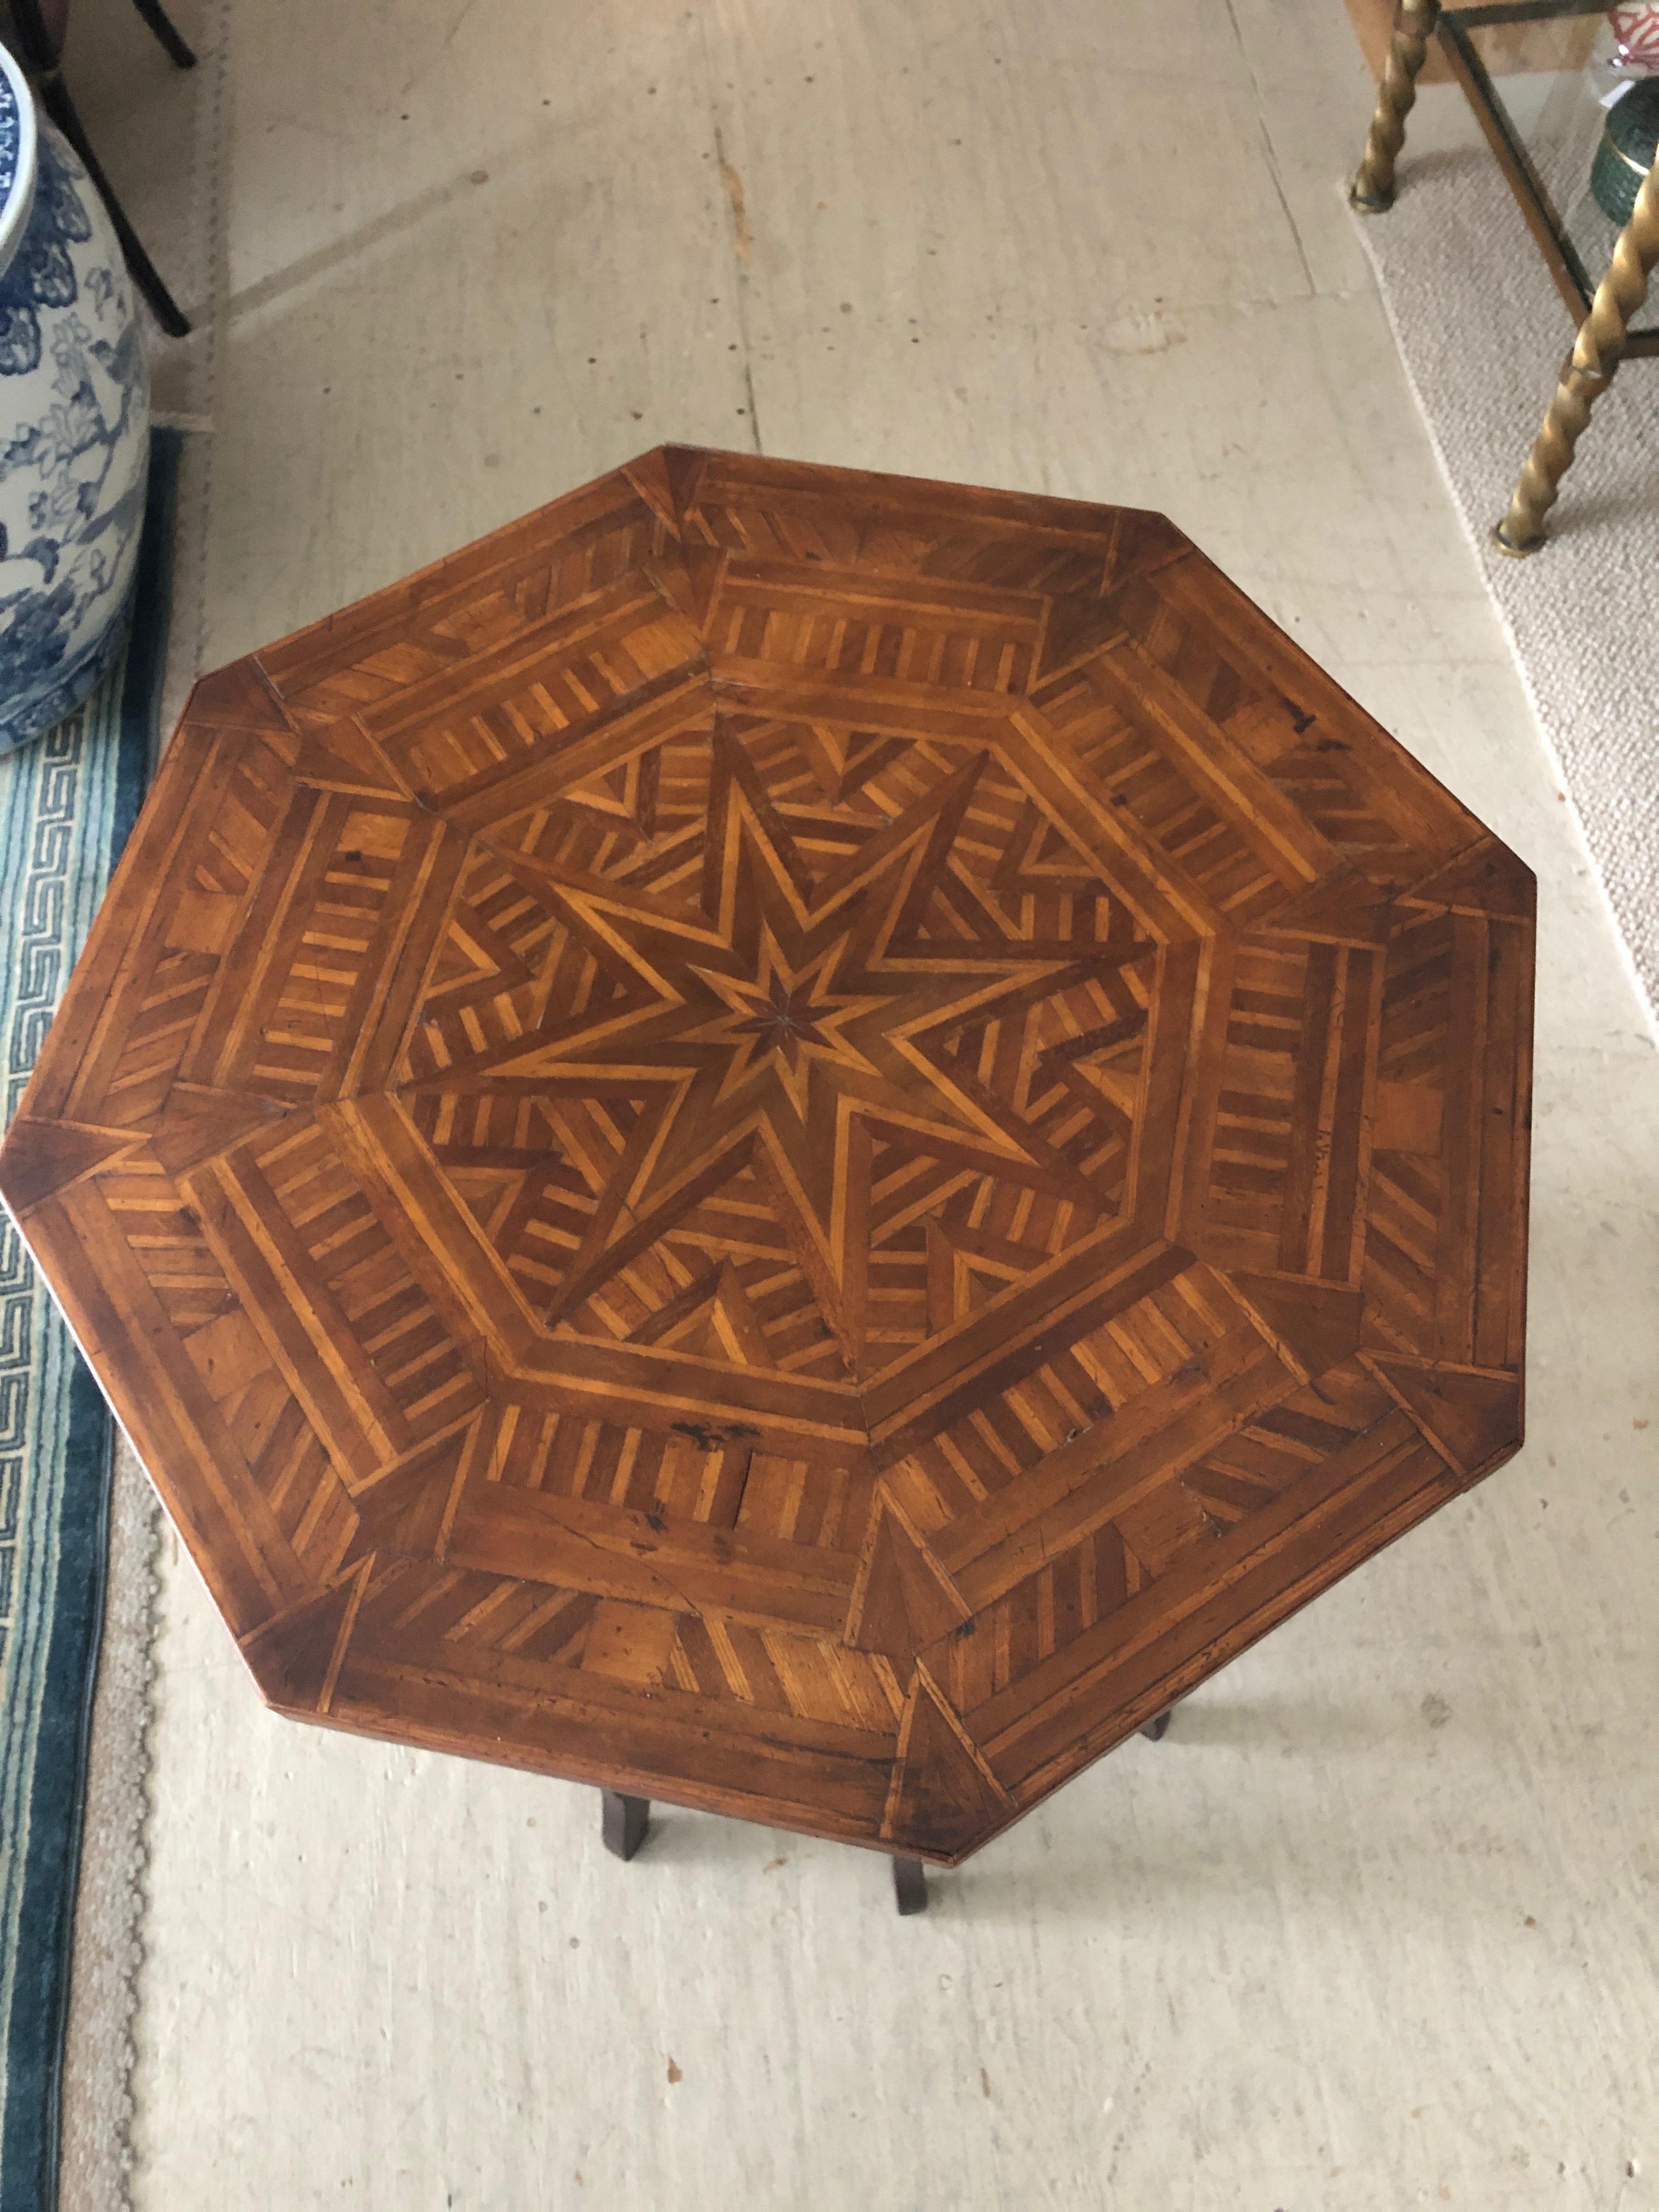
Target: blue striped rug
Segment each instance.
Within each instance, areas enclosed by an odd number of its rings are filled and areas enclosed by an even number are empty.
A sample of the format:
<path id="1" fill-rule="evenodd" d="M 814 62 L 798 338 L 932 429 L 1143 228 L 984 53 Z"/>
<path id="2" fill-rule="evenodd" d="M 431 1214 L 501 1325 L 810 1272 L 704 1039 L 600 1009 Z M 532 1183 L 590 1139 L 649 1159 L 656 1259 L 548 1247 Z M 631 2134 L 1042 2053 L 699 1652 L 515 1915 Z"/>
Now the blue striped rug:
<path id="1" fill-rule="evenodd" d="M 47 2212 L 57 2202 L 59 2097 L 90 1715 L 101 1620 L 112 1425 L 104 1401 L 28 1261 L 9 1220 L 0 1212 L 0 2212 Z M 0 763 L 0 1066 L 5 1120 L 15 1112 L 48 1024 L 134 819 L 148 775 L 165 655 L 179 433 L 156 431 L 132 634 L 125 656 L 78 714 Z"/>

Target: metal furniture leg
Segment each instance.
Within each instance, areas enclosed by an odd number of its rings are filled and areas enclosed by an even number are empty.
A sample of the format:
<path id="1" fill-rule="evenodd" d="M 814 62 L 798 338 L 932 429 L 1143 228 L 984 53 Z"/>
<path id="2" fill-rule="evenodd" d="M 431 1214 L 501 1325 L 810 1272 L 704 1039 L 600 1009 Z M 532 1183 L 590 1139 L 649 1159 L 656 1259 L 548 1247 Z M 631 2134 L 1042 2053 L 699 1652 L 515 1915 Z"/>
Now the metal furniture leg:
<path id="1" fill-rule="evenodd" d="M 1647 175 L 1576 343 L 1571 358 L 1518 483 L 1509 509 L 1493 532 L 1498 544 L 1506 553 L 1522 556 L 1535 551 L 1545 543 L 1544 519 L 1559 497 L 1561 481 L 1572 463 L 1579 439 L 1589 424 L 1594 403 L 1607 389 L 1624 353 L 1630 323 L 1647 298 L 1650 276 L 1659 258 L 1659 158 Z"/>
<path id="2" fill-rule="evenodd" d="M 72 147 L 106 204 L 132 278 L 167 335 L 182 337 L 191 328 L 143 246 L 94 151 L 62 77 L 58 54 L 36 0 L 9 0 L 24 65 L 35 86 L 42 108 Z M 145 20 L 162 37 L 157 22 L 164 24 L 191 65 L 195 58 L 155 5 L 153 17 L 149 7 L 140 7 Z M 171 54 L 173 49 L 164 36 L 162 41 Z"/>
<path id="3" fill-rule="evenodd" d="M 55 75 L 40 84 L 40 97 L 46 112 L 72 147 L 106 204 L 135 284 L 149 304 L 164 331 L 172 337 L 186 336 L 191 326 L 177 305 L 137 235 L 91 147 L 63 82 Z"/>
<path id="4" fill-rule="evenodd" d="M 1424 64 L 1428 40 L 1434 32 L 1441 10 L 1440 0 L 1401 0 L 1396 16 L 1394 34 L 1364 155 L 1349 194 L 1352 205 L 1364 213 L 1380 213 L 1390 208 L 1395 197 L 1395 163 L 1405 137 L 1405 119 L 1417 100 L 1417 79 Z"/>
<path id="5" fill-rule="evenodd" d="M 650 1801 L 605 1789 L 602 1792 L 602 1838 L 605 1849 L 625 1862 L 632 1860 L 647 1835 Z"/>
<path id="6" fill-rule="evenodd" d="M 1139 1733 L 1142 1736 L 1153 1742 L 1160 1741 L 1167 1732 L 1170 1722 L 1172 1709 L 1166 1709 L 1141 1728 Z"/>
<path id="7" fill-rule="evenodd" d="M 163 10 L 158 0 L 134 0 L 138 13 L 176 66 L 185 70 L 196 66 L 197 57 Z"/>
<path id="8" fill-rule="evenodd" d="M 896 1856 L 891 1862 L 897 1913 L 902 1917 L 909 1917 L 926 1911 L 929 1901 L 925 1867 L 920 1860 Z"/>

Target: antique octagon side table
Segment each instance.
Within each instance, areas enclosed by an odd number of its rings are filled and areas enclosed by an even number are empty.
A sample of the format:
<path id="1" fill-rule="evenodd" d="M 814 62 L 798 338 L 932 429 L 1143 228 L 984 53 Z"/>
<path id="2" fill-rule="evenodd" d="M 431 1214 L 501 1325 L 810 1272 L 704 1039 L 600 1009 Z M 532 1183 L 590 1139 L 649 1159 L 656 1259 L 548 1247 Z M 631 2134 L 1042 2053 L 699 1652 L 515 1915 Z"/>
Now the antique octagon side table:
<path id="1" fill-rule="evenodd" d="M 632 1854 L 651 1796 L 885 1850 L 914 1910 L 925 1861 L 956 1863 L 1364 1559 L 1510 1455 L 1521 1440 L 1534 888 L 1530 873 L 1158 515 L 670 447 L 198 685 L 0 1156 L 0 1187 L 270 1705 L 294 1717 L 599 1784 L 611 1847 Z"/>

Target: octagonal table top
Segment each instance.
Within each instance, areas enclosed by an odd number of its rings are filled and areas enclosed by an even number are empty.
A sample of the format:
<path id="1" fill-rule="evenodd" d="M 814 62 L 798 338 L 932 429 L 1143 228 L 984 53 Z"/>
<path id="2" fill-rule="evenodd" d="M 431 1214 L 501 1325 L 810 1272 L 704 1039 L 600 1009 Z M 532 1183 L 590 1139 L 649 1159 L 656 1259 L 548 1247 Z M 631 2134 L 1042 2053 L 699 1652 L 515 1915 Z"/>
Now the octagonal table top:
<path id="1" fill-rule="evenodd" d="M 1534 895 L 1531 874 L 1165 520 L 1152 514 L 667 447 L 197 685 L 0 1157 L 0 1188 L 269 1703 L 291 1715 L 949 1863 L 964 1856 L 1365 1558 L 1512 1454 L 1521 1440 Z"/>

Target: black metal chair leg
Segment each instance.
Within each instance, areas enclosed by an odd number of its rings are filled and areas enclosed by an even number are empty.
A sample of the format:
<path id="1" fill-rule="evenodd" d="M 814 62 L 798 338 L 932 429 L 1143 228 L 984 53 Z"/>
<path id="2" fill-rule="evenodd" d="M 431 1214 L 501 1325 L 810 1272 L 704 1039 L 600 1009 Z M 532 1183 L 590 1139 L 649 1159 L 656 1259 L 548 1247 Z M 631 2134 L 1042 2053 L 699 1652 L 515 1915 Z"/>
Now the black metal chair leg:
<path id="1" fill-rule="evenodd" d="M 891 1863 L 897 1912 L 903 1917 L 924 1911 L 928 1905 L 928 1893 L 924 1863 L 914 1858 L 895 1856 Z"/>
<path id="2" fill-rule="evenodd" d="M 182 70 L 196 66 L 197 57 L 164 12 L 158 0 L 134 0 L 137 11 L 174 64 Z"/>
<path id="3" fill-rule="evenodd" d="M 59 76 L 47 79 L 40 88 L 40 100 L 49 117 L 72 147 L 106 204 L 134 281 L 167 335 L 177 338 L 188 334 L 191 327 L 144 250 L 112 191 L 106 176 L 92 149 L 76 112 Z"/>
<path id="4" fill-rule="evenodd" d="M 1172 1709 L 1167 1709 L 1140 1729 L 1140 1735 L 1153 1742 L 1160 1741 L 1169 1729 Z"/>
<path id="5" fill-rule="evenodd" d="M 606 1790 L 602 1791 L 602 1837 L 605 1849 L 625 1862 L 632 1860 L 648 1833 L 649 1800 Z"/>

